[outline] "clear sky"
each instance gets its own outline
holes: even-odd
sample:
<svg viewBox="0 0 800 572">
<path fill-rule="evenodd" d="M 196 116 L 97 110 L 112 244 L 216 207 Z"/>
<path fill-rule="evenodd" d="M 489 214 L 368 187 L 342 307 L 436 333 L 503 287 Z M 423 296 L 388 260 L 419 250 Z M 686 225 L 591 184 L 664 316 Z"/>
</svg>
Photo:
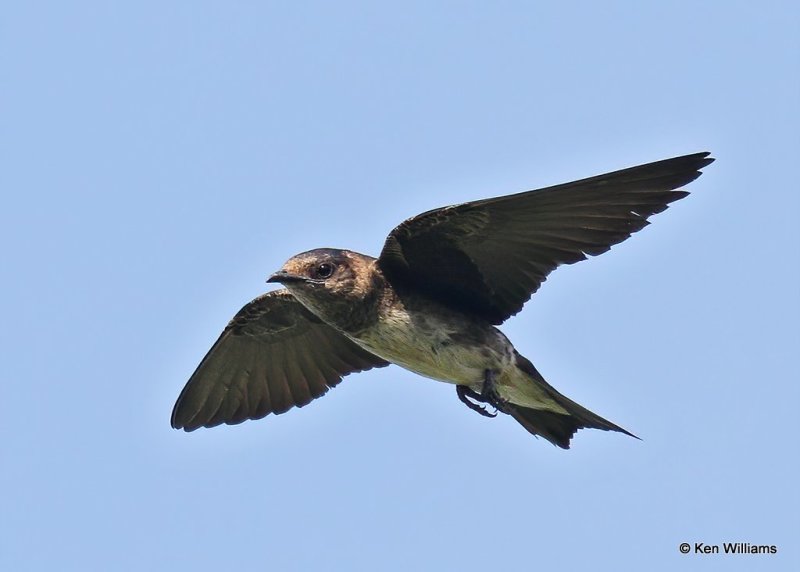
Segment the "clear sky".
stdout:
<svg viewBox="0 0 800 572">
<path fill-rule="evenodd" d="M 800 19 L 797 2 L 445 2 L 364 3 L 158 2 L 7 2 L 0 18 L 0 208 L 2 340 L 0 570 L 799 570 L 797 421 L 800 288 L 798 155 L 800 151 Z M 718 159 L 691 188 L 692 195 L 651 220 L 654 224 L 599 258 L 558 270 L 504 331 L 557 389 L 644 439 L 596 431 L 579 431 L 569 452 L 532 437 L 509 418 L 483 419 L 458 402 L 454 389 L 393 367 L 352 376 L 322 399 L 282 416 L 187 434 L 169 428 L 169 411 L 185 382 L 229 319 L 243 304 L 271 287 L 264 279 L 294 253 L 317 247 L 343 247 L 377 255 L 389 230 L 405 218 L 438 206 L 554 184 L 705 149 Z M 680 542 L 775 544 L 778 554 L 740 556 L 679 554 Z"/>
</svg>

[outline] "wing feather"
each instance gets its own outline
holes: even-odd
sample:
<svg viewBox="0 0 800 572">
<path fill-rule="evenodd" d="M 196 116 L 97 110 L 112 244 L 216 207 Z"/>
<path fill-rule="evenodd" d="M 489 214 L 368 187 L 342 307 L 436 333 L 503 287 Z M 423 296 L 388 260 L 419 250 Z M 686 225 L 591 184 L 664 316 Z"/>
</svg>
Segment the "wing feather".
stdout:
<svg viewBox="0 0 800 572">
<path fill-rule="evenodd" d="M 546 279 L 549 273 L 562 264 L 572 264 L 603 253 L 649 224 L 646 218 L 665 210 L 668 204 L 689 195 L 678 189 L 700 176 L 700 169 L 713 162 L 708 153 L 698 153 L 639 166 L 557 186 L 436 209 L 406 220 L 390 232 L 378 261 L 379 267 L 392 284 L 421 292 L 453 308 L 498 324 L 517 312 Z"/>
<path fill-rule="evenodd" d="M 325 393 L 348 374 L 388 365 L 386 361 L 366 351 L 309 312 L 287 290 L 279 290 L 264 295 L 245 305 L 231 321 L 191 377 L 178 398 L 172 413 L 171 422 L 173 427 L 191 431 L 200 427 L 210 427 L 224 423 L 237 424 L 249 419 L 259 419 L 271 413 L 280 414 L 296 406 L 301 407 Z"/>
</svg>

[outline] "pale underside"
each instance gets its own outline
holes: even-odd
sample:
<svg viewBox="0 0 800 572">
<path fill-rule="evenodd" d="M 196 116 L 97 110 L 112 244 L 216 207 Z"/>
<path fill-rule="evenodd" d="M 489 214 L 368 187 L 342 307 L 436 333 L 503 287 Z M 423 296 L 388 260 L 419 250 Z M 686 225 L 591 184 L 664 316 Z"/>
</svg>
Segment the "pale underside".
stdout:
<svg viewBox="0 0 800 572">
<path fill-rule="evenodd" d="M 514 347 L 505 335 L 496 328 L 488 325 L 478 329 L 471 323 L 455 314 L 444 317 L 436 314 L 414 314 L 413 318 L 404 308 L 392 308 L 377 324 L 356 337 L 348 336 L 360 346 L 380 357 L 422 376 L 442 382 L 467 386 L 480 393 L 488 370 L 493 372 L 500 396 L 513 404 L 565 414 L 569 414 L 535 380 L 517 367 Z"/>
</svg>

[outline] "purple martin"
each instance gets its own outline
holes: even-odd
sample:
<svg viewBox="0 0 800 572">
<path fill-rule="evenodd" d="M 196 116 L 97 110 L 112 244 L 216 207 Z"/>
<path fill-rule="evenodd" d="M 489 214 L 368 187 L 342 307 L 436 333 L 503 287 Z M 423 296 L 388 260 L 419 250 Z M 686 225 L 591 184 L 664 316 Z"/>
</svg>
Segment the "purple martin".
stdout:
<svg viewBox="0 0 800 572">
<path fill-rule="evenodd" d="M 235 424 L 303 406 L 327 392 L 349 374 L 394 363 L 419 375 L 455 385 L 459 399 L 481 415 L 509 414 L 529 432 L 567 450 L 577 429 L 592 428 L 634 435 L 557 392 L 496 326 L 519 312 L 555 268 L 604 253 L 647 225 L 649 217 L 689 194 L 679 189 L 694 180 L 713 159 L 705 152 L 678 157 L 555 186 L 434 209 L 408 219 L 390 232 L 378 259 L 352 251 L 327 248 L 308 251 L 292 257 L 266 281 L 284 285 L 247 303 L 233 318 L 188 381 L 175 404 L 171 418 L 172 427 L 188 431 L 223 424 Z"/>
</svg>

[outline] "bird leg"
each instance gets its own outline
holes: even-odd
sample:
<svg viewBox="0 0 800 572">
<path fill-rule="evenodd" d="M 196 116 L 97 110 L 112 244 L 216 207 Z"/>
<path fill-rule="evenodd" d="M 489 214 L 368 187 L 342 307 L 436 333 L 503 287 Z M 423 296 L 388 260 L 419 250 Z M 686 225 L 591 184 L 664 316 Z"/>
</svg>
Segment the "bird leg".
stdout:
<svg viewBox="0 0 800 572">
<path fill-rule="evenodd" d="M 496 388 L 496 384 L 493 370 L 486 369 L 485 372 L 484 382 L 480 394 L 467 386 L 457 384 L 456 388 L 459 399 L 471 409 L 484 416 L 489 417 L 496 417 L 497 413 L 490 413 L 486 409 L 474 402 L 486 403 L 492 406 L 498 411 L 503 412 L 507 411 L 506 405 L 507 401 L 500 396 Z"/>
<path fill-rule="evenodd" d="M 481 401 L 489 404 L 498 411 L 506 413 L 507 409 L 506 406 L 508 402 L 503 398 L 502 398 L 497 390 L 497 388 L 494 370 L 486 369 L 485 374 L 484 381 L 481 392 Z"/>
</svg>

